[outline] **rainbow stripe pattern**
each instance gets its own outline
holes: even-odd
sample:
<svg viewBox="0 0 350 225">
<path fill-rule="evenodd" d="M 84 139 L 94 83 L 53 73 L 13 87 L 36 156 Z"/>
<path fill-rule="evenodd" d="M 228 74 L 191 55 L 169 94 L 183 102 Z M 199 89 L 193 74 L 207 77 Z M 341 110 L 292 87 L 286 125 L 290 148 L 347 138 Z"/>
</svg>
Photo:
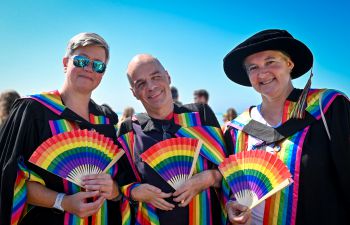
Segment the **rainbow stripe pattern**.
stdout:
<svg viewBox="0 0 350 225">
<path fill-rule="evenodd" d="M 17 225 L 22 217 L 25 215 L 29 208 L 27 204 L 26 205 L 27 197 L 27 190 L 26 181 L 34 181 L 42 184 L 45 185 L 45 183 L 37 174 L 30 170 L 25 166 L 23 162 L 19 162 L 18 165 L 17 174 L 14 191 L 11 218 L 11 225 Z"/>
<path fill-rule="evenodd" d="M 176 190 L 180 186 L 187 180 L 191 177 L 194 171 L 199 152 L 202 144 L 199 140 L 191 138 L 185 138 L 172 138 L 159 142 L 148 149 L 143 153 L 141 155 L 142 160 L 148 164 L 152 168 L 169 184 Z"/>
<path fill-rule="evenodd" d="M 257 150 L 255 151 L 244 151 L 234 155 L 232 155 L 225 159 L 218 167 L 221 172 L 228 183 L 236 199 L 240 204 L 248 206 L 250 208 L 254 207 L 264 200 L 292 183 L 292 176 L 287 167 L 277 156 L 262 150 Z"/>
<path fill-rule="evenodd" d="M 90 114 L 89 117 L 90 123 L 95 124 L 110 124 L 110 122 L 109 118 L 106 117 L 102 115 L 98 115 Z"/>
<path fill-rule="evenodd" d="M 136 177 L 138 181 L 141 181 L 141 178 L 138 172 L 134 163 L 134 141 L 135 135 L 132 131 L 122 135 L 117 139 L 118 141 L 121 145 L 124 150 L 129 162 Z"/>
<path fill-rule="evenodd" d="M 199 112 L 190 112 L 188 113 L 174 114 L 174 120 L 175 124 L 177 124 L 184 127 L 199 126 L 201 125 L 200 115 Z"/>
<path fill-rule="evenodd" d="M 203 144 L 201 149 L 200 154 L 213 163 L 219 165 L 223 161 L 226 156 L 226 150 L 222 132 L 220 128 L 215 127 L 211 126 L 196 126 L 192 127 L 183 127 L 179 129 L 175 135 L 179 137 L 183 137 L 194 138 L 202 141 Z"/>
<path fill-rule="evenodd" d="M 58 90 L 55 90 L 55 91 L 40 93 L 42 94 L 30 95 L 29 97 L 39 102 L 51 110 L 58 115 L 61 115 L 63 111 L 64 111 L 66 107 L 63 104 L 59 93 Z"/>
<path fill-rule="evenodd" d="M 60 120 L 50 120 L 49 122 L 50 128 L 52 132 L 53 135 L 56 135 L 67 131 L 68 130 L 76 130 L 80 128 L 76 125 L 76 123 L 63 119 Z"/>
<path fill-rule="evenodd" d="M 80 186 L 81 186 L 81 176 L 89 174 L 97 174 L 105 172 L 110 169 L 125 152 L 117 147 L 111 139 L 104 136 L 94 131 L 82 130 L 75 130 L 70 132 L 65 132 L 54 136 L 48 139 L 41 144 L 30 157 L 29 162 L 30 162 L 52 173 L 70 181 Z"/>
<path fill-rule="evenodd" d="M 319 99 L 321 100 L 322 108 L 324 113 L 327 111 L 330 105 L 337 96 L 341 95 L 345 96 L 344 94 L 338 91 L 330 89 L 311 89 L 307 98 L 308 105 L 306 109 L 311 115 L 317 119 L 317 120 L 321 118 L 320 107 L 320 103 Z"/>
</svg>

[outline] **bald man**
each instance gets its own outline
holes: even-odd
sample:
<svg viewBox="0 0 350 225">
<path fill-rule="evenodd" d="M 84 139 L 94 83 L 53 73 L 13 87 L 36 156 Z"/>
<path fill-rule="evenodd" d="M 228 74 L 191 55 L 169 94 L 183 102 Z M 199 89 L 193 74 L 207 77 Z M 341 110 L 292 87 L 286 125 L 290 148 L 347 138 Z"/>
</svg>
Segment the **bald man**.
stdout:
<svg viewBox="0 0 350 225">
<path fill-rule="evenodd" d="M 209 224 L 220 224 L 220 208 L 217 197 L 214 193 L 214 188 L 220 187 L 222 177 L 214 164 L 205 158 L 201 156 L 197 163 L 197 173 L 195 174 L 181 186 L 176 191 L 150 167 L 140 159 L 140 155 L 149 148 L 155 144 L 166 139 L 179 136 L 178 131 L 182 126 L 211 126 L 220 130 L 220 126 L 213 112 L 208 105 L 198 104 L 191 104 L 180 106 L 173 103 L 170 86 L 171 78 L 158 59 L 148 54 L 141 54 L 135 56 L 130 62 L 127 69 L 127 75 L 132 93 L 144 106 L 146 113 L 137 114 L 134 118 L 130 118 L 122 123 L 118 133 L 118 137 L 133 131 L 135 138 L 134 149 L 130 153 L 132 157 L 135 170 L 135 174 L 141 178 L 127 189 L 130 191 L 123 191 L 126 196 L 139 203 L 136 217 L 140 224 L 145 224 L 151 220 L 158 221 L 162 225 L 183 225 L 194 224 L 198 225 Z M 178 121 L 179 116 L 184 116 L 195 118 L 191 124 L 185 124 Z M 142 208 L 150 211 L 146 215 L 153 215 L 152 211 L 156 214 L 153 218 L 148 217 L 142 222 L 141 209 Z"/>
</svg>

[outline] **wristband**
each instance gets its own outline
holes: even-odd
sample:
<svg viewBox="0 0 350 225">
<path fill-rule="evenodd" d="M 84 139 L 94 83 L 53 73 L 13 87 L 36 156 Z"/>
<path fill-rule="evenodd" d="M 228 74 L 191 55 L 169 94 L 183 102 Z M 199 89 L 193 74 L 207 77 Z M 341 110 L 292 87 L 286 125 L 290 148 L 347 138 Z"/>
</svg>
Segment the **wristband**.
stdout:
<svg viewBox="0 0 350 225">
<path fill-rule="evenodd" d="M 62 206 L 62 202 L 65 195 L 64 193 L 58 193 L 56 197 L 55 202 L 53 206 L 53 208 L 57 209 L 63 212 L 64 212 L 64 210 Z"/>
</svg>

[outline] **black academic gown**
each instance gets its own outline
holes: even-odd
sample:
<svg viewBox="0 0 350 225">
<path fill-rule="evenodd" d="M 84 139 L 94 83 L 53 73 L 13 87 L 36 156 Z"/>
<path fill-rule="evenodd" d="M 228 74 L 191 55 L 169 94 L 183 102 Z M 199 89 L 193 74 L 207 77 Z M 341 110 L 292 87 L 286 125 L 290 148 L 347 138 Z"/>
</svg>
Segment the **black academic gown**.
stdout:
<svg viewBox="0 0 350 225">
<path fill-rule="evenodd" d="M 49 120 L 58 120 L 65 119 L 76 123 L 80 129 L 94 129 L 98 132 L 110 138 L 116 139 L 116 131 L 113 125 L 118 123 L 118 118 L 116 114 L 108 109 L 95 104 L 91 99 L 89 106 L 90 114 L 108 117 L 111 124 L 92 124 L 79 116 L 68 108 L 65 109 L 61 115 L 58 115 L 40 103 L 30 98 L 25 98 L 16 101 L 14 105 L 9 118 L 3 127 L 0 134 L 0 172 L 0 225 L 10 225 L 11 211 L 14 188 L 14 183 L 16 178 L 17 164 L 19 160 L 23 160 L 29 169 L 37 173 L 45 182 L 47 187 L 58 192 L 64 192 L 61 178 L 58 177 L 28 162 L 27 161 L 36 148 L 44 141 L 52 136 L 52 133 L 49 124 Z M 37 225 L 44 224 L 52 224 L 63 225 L 63 214 L 54 209 L 35 206 L 24 218 L 19 224 L 33 224 Z M 119 202 L 108 201 L 108 216 L 109 224 L 121 224 L 121 218 L 119 206 Z M 129 176 L 122 173 L 127 170 L 123 168 L 127 165 L 127 160 L 124 155 L 118 162 L 119 168 L 117 178 L 118 183 L 122 185 L 124 180 Z"/>
<path fill-rule="evenodd" d="M 140 155 L 149 148 L 158 142 L 164 140 L 164 132 L 166 132 L 168 136 L 167 138 L 176 137 L 175 134 L 181 126 L 174 123 L 173 119 L 167 120 L 160 120 L 149 117 L 146 113 L 142 113 L 137 115 L 136 116 L 137 120 L 128 119 L 122 123 L 118 132 L 118 136 L 119 136 L 134 130 L 135 134 L 141 141 L 136 141 L 135 146 L 135 156 L 136 160 L 135 164 L 141 176 L 142 183 L 148 183 L 159 188 L 166 193 L 174 192 L 175 190 L 165 181 L 149 166 L 141 160 Z M 176 202 L 172 201 L 172 197 L 165 200 L 177 206 L 173 210 L 167 211 L 157 209 L 157 214 L 161 225 L 188 225 L 189 211 L 188 207 L 178 207 Z M 220 127 L 215 115 L 209 106 L 205 104 L 189 104 L 182 106 L 174 105 L 174 113 L 178 114 L 192 112 L 199 112 L 201 122 L 203 126 L 209 126 Z M 213 188 L 211 188 L 211 193 L 212 215 L 213 220 L 212 224 L 220 224 L 220 205 Z M 135 131 L 136 127 L 139 127 L 141 134 Z M 210 165 L 214 168 L 213 164 Z"/>
<path fill-rule="evenodd" d="M 345 96 L 341 95 L 334 100 L 325 114 L 325 118 L 331 135 L 331 141 L 328 137 L 322 119 L 315 121 L 309 115 L 305 118 L 306 124 L 309 117 L 312 121 L 308 132 L 303 143 L 300 171 L 298 199 L 296 219 L 296 225 L 324 225 L 328 224 L 341 225 L 350 224 L 350 194 L 349 190 L 350 184 L 350 102 Z M 298 130 L 298 126 L 304 127 L 303 120 L 290 120 L 276 129 L 281 133 L 286 133 L 294 129 Z M 225 133 L 225 138 L 229 154 L 231 154 L 235 144 L 231 140 L 230 127 Z M 287 99 L 296 103 L 302 91 L 295 88 Z"/>
</svg>

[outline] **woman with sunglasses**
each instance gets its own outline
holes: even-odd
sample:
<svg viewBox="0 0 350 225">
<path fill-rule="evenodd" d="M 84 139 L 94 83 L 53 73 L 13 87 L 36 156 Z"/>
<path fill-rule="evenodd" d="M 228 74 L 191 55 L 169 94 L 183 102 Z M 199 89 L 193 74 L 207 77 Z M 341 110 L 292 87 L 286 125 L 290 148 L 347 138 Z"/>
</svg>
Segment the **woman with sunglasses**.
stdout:
<svg viewBox="0 0 350 225">
<path fill-rule="evenodd" d="M 121 224 L 121 219 L 118 200 L 120 196 L 117 182 L 115 177 L 116 166 L 110 173 L 95 175 L 90 175 L 83 177 L 83 189 L 28 162 L 30 156 L 42 142 L 55 135 L 77 129 L 86 129 L 95 131 L 115 140 L 116 136 L 115 126 L 118 121 L 117 115 L 107 108 L 97 105 L 91 98 L 92 91 L 99 85 L 104 74 L 109 57 L 109 46 L 102 37 L 94 33 L 80 33 L 72 38 L 69 42 L 63 64 L 65 79 L 63 86 L 60 91 L 53 91 L 30 96 L 15 102 L 9 118 L 0 133 L 1 156 L 0 161 L 1 174 L 0 179 L 0 225 L 19 224 L 55 224 L 59 225 L 68 224 Z M 119 171 L 126 171 L 122 165 L 124 160 L 118 161 Z"/>
<path fill-rule="evenodd" d="M 233 224 L 246 224 L 250 219 L 252 224 L 319 224 L 349 224 L 350 196 L 348 189 L 350 185 L 350 106 L 349 99 L 339 91 L 327 89 L 310 89 L 312 72 L 306 86 L 303 90 L 294 88 L 291 80 L 301 76 L 311 69 L 313 64 L 313 55 L 308 47 L 285 30 L 272 29 L 259 32 L 241 43 L 224 57 L 224 70 L 229 79 L 238 84 L 245 86 L 252 86 L 261 96 L 262 102 L 256 106 L 251 107 L 231 122 L 225 134 L 229 154 L 235 154 L 242 151 L 264 150 L 279 157 L 286 164 L 292 175 L 293 183 L 255 207 L 251 211 L 239 204 L 233 199 L 226 204 L 229 218 Z"/>
</svg>

